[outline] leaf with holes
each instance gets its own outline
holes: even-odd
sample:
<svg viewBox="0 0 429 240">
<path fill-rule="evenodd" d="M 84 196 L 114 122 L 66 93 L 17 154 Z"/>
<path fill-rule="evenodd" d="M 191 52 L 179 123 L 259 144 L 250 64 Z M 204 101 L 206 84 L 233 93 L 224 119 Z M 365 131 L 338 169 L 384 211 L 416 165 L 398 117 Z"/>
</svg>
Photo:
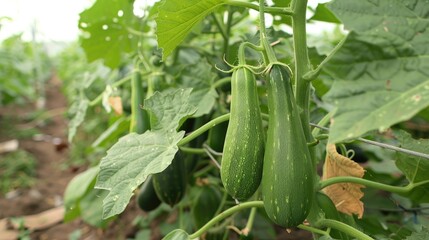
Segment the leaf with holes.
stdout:
<svg viewBox="0 0 429 240">
<path fill-rule="evenodd" d="M 360 200 L 364 194 L 360 189 L 364 186 L 353 183 L 339 183 L 326 187 L 323 191 L 329 196 L 336 206 L 338 210 L 349 215 L 353 214 L 357 214 L 360 219 L 364 212 L 363 204 Z M 346 176 L 352 176 L 362 178 L 364 174 L 364 169 L 360 165 L 348 158 L 339 154 L 336 150 L 336 146 L 333 144 L 328 144 L 326 151 L 327 152 L 323 170 L 323 174 L 322 179 L 325 180 L 333 177 Z"/>
<path fill-rule="evenodd" d="M 105 65 L 114 68 L 119 65 L 121 57 L 121 53 L 131 52 L 137 49 L 138 38 L 134 33 L 141 27 L 138 19 L 133 13 L 133 1 L 125 0 L 113 0 L 107 1 L 97 0 L 93 6 L 80 13 L 79 28 L 84 32 L 82 40 L 82 45 L 89 61 L 93 61 L 99 59 L 104 59 Z"/>
<path fill-rule="evenodd" d="M 429 105 L 429 3 L 424 1 L 372 1 L 336 0 L 327 5 L 344 24 L 347 29 L 352 31 L 341 48 L 324 67 L 324 71 L 331 75 L 335 81 L 330 91 L 325 95 L 324 99 L 329 102 L 334 103 L 338 108 L 332 120 L 329 142 L 334 143 L 358 137 L 372 130 L 384 130 L 392 125 L 410 118 Z"/>
<path fill-rule="evenodd" d="M 156 18 L 157 27 L 157 31 L 156 33 L 159 47 L 163 49 L 163 60 L 165 60 L 167 56 L 171 54 L 174 49 L 180 44 L 195 25 L 201 21 L 218 7 L 227 2 L 224 0 L 189 0 L 185 1 L 181 0 L 163 0 L 163 4 L 160 4 L 158 14 Z"/>
</svg>

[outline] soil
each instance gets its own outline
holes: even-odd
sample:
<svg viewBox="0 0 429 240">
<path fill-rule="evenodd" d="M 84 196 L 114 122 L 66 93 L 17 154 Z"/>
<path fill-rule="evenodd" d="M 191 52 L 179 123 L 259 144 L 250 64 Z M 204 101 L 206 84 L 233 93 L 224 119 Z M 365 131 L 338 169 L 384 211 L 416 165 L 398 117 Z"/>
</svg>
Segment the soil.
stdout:
<svg viewBox="0 0 429 240">
<path fill-rule="evenodd" d="M 60 81 L 54 76 L 49 82 L 46 88 L 46 110 L 59 110 L 59 114 L 55 114 L 46 125 L 37 126 L 37 131 L 55 141 L 36 141 L 32 139 L 19 139 L 19 148 L 29 152 L 37 159 L 36 182 L 30 189 L 19 189 L 15 191 L 7 197 L 0 195 L 0 219 L 24 216 L 36 214 L 62 205 L 64 191 L 69 181 L 76 175 L 85 170 L 85 166 L 77 167 L 69 167 L 65 168 L 68 155 L 67 142 L 67 122 L 65 118 L 65 114 L 67 102 L 60 89 Z M 59 223 L 45 229 L 34 231 L 30 236 L 31 239 L 56 240 L 69 239 L 69 235 L 77 230 L 81 232 L 81 239 L 125 239 L 134 235 L 137 230 L 130 224 L 117 224 L 120 223 L 131 223 L 137 215 L 141 215 L 135 204 L 130 203 L 126 211 L 105 230 L 94 228 L 84 223 L 80 220 L 76 220 L 68 223 Z M 35 106 L 31 105 L 24 106 L 9 106 L 0 108 L 0 127 L 2 119 L 16 119 L 17 128 L 21 127 L 28 127 L 28 124 L 23 124 L 23 117 L 34 111 Z M 12 139 L 0 135 L 0 142 Z"/>
<path fill-rule="evenodd" d="M 30 189 L 18 189 L 7 197 L 0 195 L 0 220 L 36 214 L 62 205 L 64 191 L 69 181 L 79 173 L 85 170 L 86 166 L 74 167 L 66 165 L 68 156 L 67 137 L 67 122 L 65 116 L 67 102 L 60 89 L 60 80 L 53 76 L 46 88 L 46 110 L 54 110 L 60 113 L 50 118 L 48 124 L 35 126 L 39 132 L 56 141 L 36 141 L 31 138 L 19 139 L 19 148 L 28 151 L 37 159 L 36 182 Z M 81 220 L 77 220 L 67 223 L 60 222 L 40 230 L 33 231 L 30 235 L 30 239 L 41 240 L 58 240 L 69 239 L 70 234 L 80 230 L 81 235 L 80 239 L 86 240 L 99 239 L 125 239 L 134 237 L 138 229 L 131 224 L 135 218 L 143 214 L 137 207 L 133 199 L 124 212 L 104 230 L 87 225 Z M 34 112 L 35 106 L 29 105 L 25 106 L 9 106 L 0 108 L 0 142 L 12 139 L 1 135 L 2 119 L 6 117 L 16 119 L 16 127 L 28 127 L 28 123 L 23 124 L 24 116 Z M 305 240 L 312 239 L 308 232 L 300 231 L 294 231 L 290 234 L 283 230 L 279 230 L 278 240 L 295 239 Z M 154 222 L 150 226 L 156 235 L 151 237 L 151 240 L 160 239 L 158 230 L 156 230 L 158 223 Z"/>
</svg>

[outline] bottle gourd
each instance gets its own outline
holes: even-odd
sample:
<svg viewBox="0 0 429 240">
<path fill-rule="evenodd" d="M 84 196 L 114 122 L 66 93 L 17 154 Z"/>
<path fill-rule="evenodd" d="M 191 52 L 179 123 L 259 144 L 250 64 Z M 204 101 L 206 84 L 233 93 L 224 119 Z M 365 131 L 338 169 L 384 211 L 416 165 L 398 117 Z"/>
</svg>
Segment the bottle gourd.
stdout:
<svg viewBox="0 0 429 240">
<path fill-rule="evenodd" d="M 314 188 L 312 164 L 309 150 L 307 145 L 300 118 L 298 109 L 293 94 L 289 73 L 282 65 L 273 65 L 269 72 L 267 85 L 268 95 L 269 122 L 267 133 L 267 142 L 265 148 L 262 183 L 262 196 L 266 212 L 270 219 L 277 224 L 283 227 L 293 227 L 302 223 L 307 216 L 311 207 Z"/>
<path fill-rule="evenodd" d="M 262 175 L 262 171 L 264 148 L 264 135 L 262 125 L 262 120 L 260 112 L 258 95 L 255 78 L 252 72 L 245 67 L 239 67 L 234 70 L 231 80 L 231 97 L 230 116 L 224 144 L 221 171 L 221 179 L 227 192 L 234 198 L 240 200 L 245 200 L 252 196 L 259 187 Z"/>
</svg>

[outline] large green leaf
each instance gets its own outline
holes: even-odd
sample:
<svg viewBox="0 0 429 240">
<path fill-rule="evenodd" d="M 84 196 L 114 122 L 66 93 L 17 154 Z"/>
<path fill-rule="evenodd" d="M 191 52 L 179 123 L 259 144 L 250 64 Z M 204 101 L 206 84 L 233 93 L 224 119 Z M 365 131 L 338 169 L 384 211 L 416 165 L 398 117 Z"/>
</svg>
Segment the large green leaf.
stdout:
<svg viewBox="0 0 429 240">
<path fill-rule="evenodd" d="M 105 65 L 114 68 L 118 66 L 120 62 L 122 53 L 134 51 L 137 47 L 138 37 L 133 34 L 140 26 L 138 19 L 133 13 L 133 5 L 134 1 L 128 0 L 97 0 L 94 5 L 80 14 L 79 24 L 79 28 L 85 32 L 82 41 L 82 45 L 89 61 L 93 61 L 97 59 L 104 59 Z"/>
<path fill-rule="evenodd" d="M 411 183 L 417 183 L 425 181 L 429 181 L 429 159 L 418 157 L 403 153 L 398 152 L 397 155 L 396 165 L 404 174 Z M 411 135 L 403 131 L 399 131 L 394 133 L 399 142 L 401 147 L 418 152 L 429 154 L 429 139 L 423 139 L 417 140 L 412 138 Z M 429 183 L 418 187 L 413 190 L 408 196 L 415 202 L 429 202 Z"/>
<path fill-rule="evenodd" d="M 181 43 L 194 26 L 202 20 L 219 6 L 225 4 L 226 0 L 163 0 L 163 4 L 160 5 L 158 14 L 156 18 L 157 27 L 157 31 L 156 33 L 159 47 L 163 49 L 163 60 L 165 60 L 167 56 L 171 54 L 174 49 Z"/>
<path fill-rule="evenodd" d="M 107 151 L 107 155 L 101 160 L 100 168 L 100 172 L 97 179 L 96 188 L 109 190 L 110 192 L 103 202 L 103 218 L 107 218 L 120 213 L 124 210 L 135 190 L 141 183 L 145 181 L 148 175 L 161 172 L 170 165 L 178 149 L 177 144 L 184 136 L 184 132 L 176 132 L 176 130 L 185 117 L 189 116 L 195 112 L 195 107 L 189 105 L 189 100 L 190 90 L 180 89 L 170 93 L 156 93 L 152 97 L 145 101 L 145 108 L 152 113 L 151 120 L 152 130 L 140 135 L 135 133 L 131 133 L 123 137 Z"/>
<path fill-rule="evenodd" d="M 394 124 L 408 119 L 429 105 L 429 3 L 422 1 L 391 1 L 385 0 L 373 1 L 335 0 L 328 6 L 345 25 L 347 29 L 352 30 L 342 47 L 325 66 L 324 70 L 336 79 L 334 84 L 324 99 L 328 101 L 334 103 L 338 108 L 332 122 L 330 137 L 330 142 L 338 142 L 360 136 L 372 130 L 384 130 Z"/>
</svg>

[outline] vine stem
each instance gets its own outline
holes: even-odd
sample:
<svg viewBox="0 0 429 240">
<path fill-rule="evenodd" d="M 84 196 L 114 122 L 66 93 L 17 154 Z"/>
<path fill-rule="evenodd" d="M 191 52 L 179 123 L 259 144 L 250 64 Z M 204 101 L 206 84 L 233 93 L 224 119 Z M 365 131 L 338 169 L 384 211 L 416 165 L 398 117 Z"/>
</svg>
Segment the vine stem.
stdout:
<svg viewBox="0 0 429 240">
<path fill-rule="evenodd" d="M 321 230 L 313 227 L 302 224 L 301 224 L 297 226 L 299 228 L 303 230 L 304 230 L 317 234 L 325 236 L 329 236 L 329 233 L 326 231 Z"/>
<path fill-rule="evenodd" d="M 311 82 L 304 79 L 303 77 L 311 68 L 308 55 L 306 33 L 306 22 L 307 0 L 293 0 L 291 4 L 294 13 L 292 17 L 293 41 L 295 65 L 295 97 L 297 106 L 300 112 L 300 116 L 303 130 L 307 142 L 314 142 L 314 140 L 309 123 L 310 119 L 310 90 Z M 314 167 L 316 165 L 315 150 L 311 147 L 310 152 Z"/>
<path fill-rule="evenodd" d="M 194 233 L 190 235 L 189 236 L 190 239 L 195 239 L 202 235 L 205 232 L 217 223 L 237 212 L 241 211 L 241 210 L 254 207 L 259 208 L 263 207 L 263 202 L 261 201 L 252 201 L 250 202 L 240 203 L 240 204 L 230 208 L 221 213 L 212 219 L 202 227 Z"/>
<path fill-rule="evenodd" d="M 248 221 L 245 227 L 241 232 L 246 236 L 251 232 L 256 215 L 257 209 L 258 208 L 254 207 L 251 210 L 250 215 L 249 213 Z"/>
<path fill-rule="evenodd" d="M 188 143 L 199 136 L 200 135 L 205 132 L 217 125 L 221 123 L 229 120 L 230 114 L 228 113 L 213 119 L 196 130 L 192 132 L 188 135 L 179 141 L 177 145 L 180 146 L 182 146 Z"/>
<path fill-rule="evenodd" d="M 206 153 L 205 149 L 201 148 L 194 148 L 181 146 L 180 149 L 181 151 L 192 154 L 206 154 Z"/>
<path fill-rule="evenodd" d="M 333 228 L 343 232 L 351 236 L 361 240 L 374 240 L 374 239 L 360 231 L 348 225 L 338 221 L 330 219 L 322 219 L 317 223 L 324 226 Z"/>
<path fill-rule="evenodd" d="M 400 194 L 405 194 L 409 192 L 415 188 L 416 187 L 427 184 L 429 183 L 429 180 L 424 181 L 416 183 L 410 183 L 406 186 L 401 186 L 403 187 L 389 185 L 360 178 L 356 177 L 352 177 L 347 176 L 343 177 L 335 177 L 324 180 L 319 183 L 319 188 L 322 189 L 331 185 L 339 183 L 344 183 L 346 182 L 359 184 L 377 189 Z"/>
</svg>

